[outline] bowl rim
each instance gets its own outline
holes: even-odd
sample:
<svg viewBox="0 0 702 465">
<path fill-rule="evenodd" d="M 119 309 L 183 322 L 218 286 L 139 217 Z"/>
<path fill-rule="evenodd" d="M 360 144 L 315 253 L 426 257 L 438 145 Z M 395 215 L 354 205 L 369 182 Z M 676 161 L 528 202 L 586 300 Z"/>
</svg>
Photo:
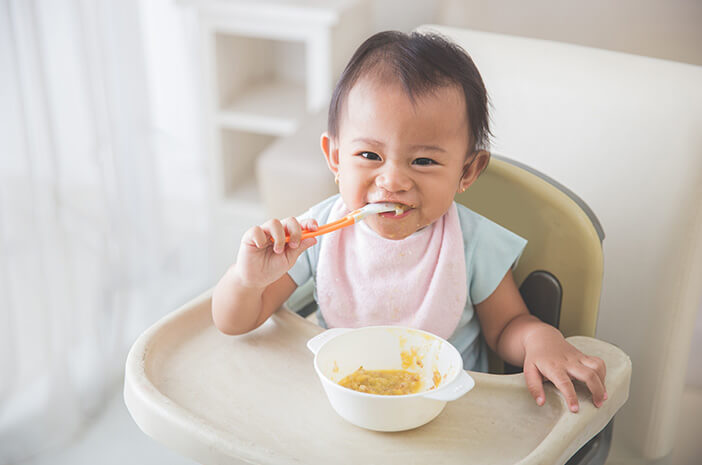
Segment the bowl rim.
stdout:
<svg viewBox="0 0 702 465">
<path fill-rule="evenodd" d="M 407 326 L 387 325 L 374 325 L 355 328 L 343 328 L 349 330 L 336 335 L 323 342 L 314 356 L 314 367 L 317 374 L 322 381 L 328 385 L 341 390 L 341 392 L 368 398 L 397 399 L 405 399 L 417 397 L 425 397 L 430 393 L 436 393 L 446 388 L 460 375 L 460 371 L 463 370 L 463 360 L 461 355 L 457 348 L 445 339 L 439 336 L 424 330 Z M 437 388 L 411 394 L 390 395 L 367 393 L 360 392 L 340 385 L 329 378 L 321 372 L 318 363 L 318 357 L 327 343 L 335 339 L 351 333 L 366 330 L 374 330 L 376 329 L 392 329 L 407 330 L 421 333 L 448 345 L 456 356 L 459 363 L 459 368 L 452 377 L 446 379 L 445 383 Z"/>
</svg>

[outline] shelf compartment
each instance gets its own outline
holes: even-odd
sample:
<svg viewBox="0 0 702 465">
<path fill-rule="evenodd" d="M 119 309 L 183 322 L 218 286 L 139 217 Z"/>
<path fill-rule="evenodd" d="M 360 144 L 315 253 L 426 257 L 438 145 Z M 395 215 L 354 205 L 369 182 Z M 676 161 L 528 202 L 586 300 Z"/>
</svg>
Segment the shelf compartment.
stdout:
<svg viewBox="0 0 702 465">
<path fill-rule="evenodd" d="M 216 99 L 217 122 L 223 127 L 276 135 L 284 135 L 292 133 L 296 129 L 298 120 L 307 113 L 307 99 L 305 81 L 306 62 L 305 43 L 301 41 L 286 41 L 264 38 L 239 36 L 228 33 L 215 33 L 215 40 L 217 93 Z"/>
<path fill-rule="evenodd" d="M 293 134 L 299 126 L 301 120 L 306 113 L 305 90 L 303 85 L 293 82 L 279 80 L 266 82 L 252 87 L 219 111 L 218 116 L 218 123 L 222 128 L 237 129 L 280 136 Z"/>
</svg>

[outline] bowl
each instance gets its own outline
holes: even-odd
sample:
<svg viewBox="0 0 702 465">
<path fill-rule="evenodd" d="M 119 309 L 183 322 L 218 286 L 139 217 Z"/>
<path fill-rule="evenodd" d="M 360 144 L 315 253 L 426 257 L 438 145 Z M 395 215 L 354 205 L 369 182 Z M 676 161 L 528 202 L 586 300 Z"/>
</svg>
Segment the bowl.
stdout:
<svg viewBox="0 0 702 465">
<path fill-rule="evenodd" d="M 412 328 L 395 326 L 372 326 L 360 328 L 332 328 L 308 340 L 307 347 L 315 354 L 314 367 L 332 407 L 342 418 L 359 427 L 377 431 L 403 431 L 424 425 L 441 413 L 447 402 L 458 399 L 473 388 L 474 380 L 463 368 L 461 355 L 455 347 L 445 340 L 428 332 Z M 422 387 L 417 393 L 402 395 L 382 395 L 359 392 L 337 384 L 344 378 L 362 366 L 366 370 L 404 369 L 420 375 Z"/>
</svg>

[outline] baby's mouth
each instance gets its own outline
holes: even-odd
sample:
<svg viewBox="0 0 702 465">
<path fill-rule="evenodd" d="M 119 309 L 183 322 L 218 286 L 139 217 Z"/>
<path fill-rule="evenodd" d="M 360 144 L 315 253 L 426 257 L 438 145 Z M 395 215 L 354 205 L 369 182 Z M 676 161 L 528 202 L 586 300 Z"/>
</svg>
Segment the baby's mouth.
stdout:
<svg viewBox="0 0 702 465">
<path fill-rule="evenodd" d="M 387 218 L 397 219 L 405 217 L 413 208 L 412 206 L 400 203 L 394 202 L 390 202 L 395 204 L 395 210 L 387 212 L 381 213 L 380 216 Z"/>
<path fill-rule="evenodd" d="M 402 204 L 396 203 L 394 212 L 395 216 L 399 216 L 407 211 L 410 207 L 406 205 Z"/>
</svg>

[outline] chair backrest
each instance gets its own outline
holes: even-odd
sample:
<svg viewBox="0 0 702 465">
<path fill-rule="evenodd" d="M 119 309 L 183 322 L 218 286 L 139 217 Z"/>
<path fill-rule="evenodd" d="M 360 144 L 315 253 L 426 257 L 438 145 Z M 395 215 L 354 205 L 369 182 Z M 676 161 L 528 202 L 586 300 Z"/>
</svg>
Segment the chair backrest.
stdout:
<svg viewBox="0 0 702 465">
<path fill-rule="evenodd" d="M 602 242 L 604 234 L 598 220 L 588 206 L 572 192 L 552 179 L 520 163 L 501 157 L 493 155 L 487 168 L 470 188 L 456 197 L 456 201 L 527 239 L 528 243 L 513 275 L 524 296 L 525 279 L 541 272 L 553 275 L 559 284 L 562 296 L 560 318 L 556 315 L 555 325 L 567 336 L 580 335 L 594 337 L 603 278 L 603 263 Z M 533 314 L 539 312 L 526 302 Z"/>
</svg>

